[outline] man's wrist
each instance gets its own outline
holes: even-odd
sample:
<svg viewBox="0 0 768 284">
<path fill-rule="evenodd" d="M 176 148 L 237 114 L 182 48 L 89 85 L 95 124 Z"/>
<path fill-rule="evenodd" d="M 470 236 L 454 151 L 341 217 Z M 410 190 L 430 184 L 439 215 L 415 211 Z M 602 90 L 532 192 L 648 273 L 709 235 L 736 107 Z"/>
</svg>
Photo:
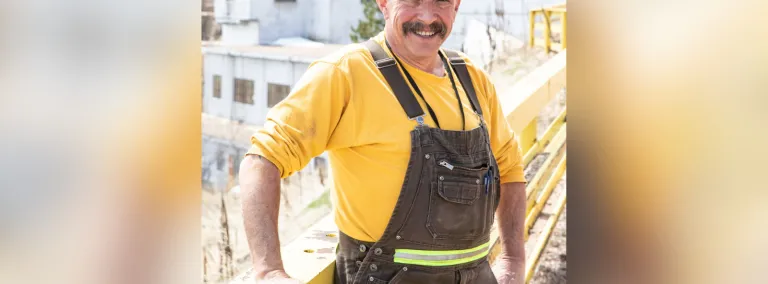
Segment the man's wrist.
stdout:
<svg viewBox="0 0 768 284">
<path fill-rule="evenodd" d="M 496 257 L 495 261 L 505 261 L 513 263 L 520 263 L 520 262 L 524 263 L 525 261 L 525 259 L 523 257 L 507 255 L 505 254 L 501 254 Z"/>
<path fill-rule="evenodd" d="M 280 268 L 281 269 L 271 269 L 259 271 L 255 271 L 254 274 L 254 278 L 257 279 L 263 280 L 281 278 L 287 278 L 289 277 L 287 273 L 286 273 L 284 269 Z"/>
</svg>

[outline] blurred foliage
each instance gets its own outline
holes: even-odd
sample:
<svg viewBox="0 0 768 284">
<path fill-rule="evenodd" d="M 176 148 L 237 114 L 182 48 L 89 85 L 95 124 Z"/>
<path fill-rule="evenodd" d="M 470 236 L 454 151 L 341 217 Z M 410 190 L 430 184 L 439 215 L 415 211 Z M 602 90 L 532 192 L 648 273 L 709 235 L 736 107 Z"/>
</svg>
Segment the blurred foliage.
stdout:
<svg viewBox="0 0 768 284">
<path fill-rule="evenodd" d="M 350 39 L 354 42 L 362 42 L 376 35 L 384 29 L 385 22 L 382 14 L 377 5 L 375 0 L 363 0 L 363 5 L 364 19 L 359 21 L 357 27 L 351 28 Z"/>
</svg>

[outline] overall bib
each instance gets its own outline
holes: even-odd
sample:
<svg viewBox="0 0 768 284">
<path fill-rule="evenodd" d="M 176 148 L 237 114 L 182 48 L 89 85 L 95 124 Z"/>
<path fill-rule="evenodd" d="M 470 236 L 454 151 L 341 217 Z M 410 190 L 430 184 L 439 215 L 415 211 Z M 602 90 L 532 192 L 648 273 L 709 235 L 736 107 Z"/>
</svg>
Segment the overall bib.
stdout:
<svg viewBox="0 0 768 284">
<path fill-rule="evenodd" d="M 364 44 L 370 51 L 380 71 L 384 76 L 407 115 L 419 123 L 411 132 L 411 152 L 407 170 L 397 203 L 385 231 L 379 241 L 374 243 L 356 240 L 341 232 L 337 254 L 335 284 L 364 283 L 497 283 L 488 262 L 490 232 L 499 198 L 500 188 L 498 166 L 491 150 L 488 134 L 471 80 L 464 61 L 457 53 L 446 50 L 451 69 L 455 71 L 480 121 L 480 127 L 466 131 L 451 131 L 429 127 L 423 123 L 424 112 L 397 67 L 397 61 L 388 55 L 378 43 L 369 41 Z M 447 67 L 448 77 L 453 75 Z"/>
</svg>

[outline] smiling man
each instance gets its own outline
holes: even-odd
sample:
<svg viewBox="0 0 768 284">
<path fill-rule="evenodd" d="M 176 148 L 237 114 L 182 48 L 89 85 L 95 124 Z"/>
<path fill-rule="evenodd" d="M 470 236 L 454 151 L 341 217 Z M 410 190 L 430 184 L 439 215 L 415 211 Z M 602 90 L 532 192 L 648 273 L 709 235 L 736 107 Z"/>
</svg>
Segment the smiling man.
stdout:
<svg viewBox="0 0 768 284">
<path fill-rule="evenodd" d="M 270 111 L 265 126 L 252 136 L 252 147 L 240 167 L 244 220 L 257 279 L 297 283 L 283 269 L 277 230 L 280 180 L 303 168 L 312 158 L 328 150 L 332 169 L 334 216 L 340 231 L 335 283 L 524 283 L 523 227 L 525 215 L 525 183 L 518 144 L 507 123 L 494 87 L 487 75 L 460 53 L 439 48 L 450 34 L 461 0 L 376 0 L 386 20 L 384 32 L 362 44 L 353 44 L 334 54 L 314 62 L 296 85 L 289 96 Z M 488 261 L 490 232 L 495 220 L 501 239 L 501 252 L 492 269 Z"/>
</svg>

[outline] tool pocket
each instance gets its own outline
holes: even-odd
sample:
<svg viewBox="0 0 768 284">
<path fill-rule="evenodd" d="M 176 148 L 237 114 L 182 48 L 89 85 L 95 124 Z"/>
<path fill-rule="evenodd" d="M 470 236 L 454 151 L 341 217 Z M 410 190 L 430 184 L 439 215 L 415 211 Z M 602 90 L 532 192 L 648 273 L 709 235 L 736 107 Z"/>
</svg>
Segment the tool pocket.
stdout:
<svg viewBox="0 0 768 284">
<path fill-rule="evenodd" d="M 488 178 L 489 174 L 489 168 L 487 164 L 463 165 L 443 159 L 437 161 L 436 180 L 431 183 L 430 201 L 426 226 L 434 239 L 450 239 L 473 240 L 485 235 L 490 226 L 489 211 L 492 210 L 491 195 L 485 189 L 490 186 Z"/>
</svg>

